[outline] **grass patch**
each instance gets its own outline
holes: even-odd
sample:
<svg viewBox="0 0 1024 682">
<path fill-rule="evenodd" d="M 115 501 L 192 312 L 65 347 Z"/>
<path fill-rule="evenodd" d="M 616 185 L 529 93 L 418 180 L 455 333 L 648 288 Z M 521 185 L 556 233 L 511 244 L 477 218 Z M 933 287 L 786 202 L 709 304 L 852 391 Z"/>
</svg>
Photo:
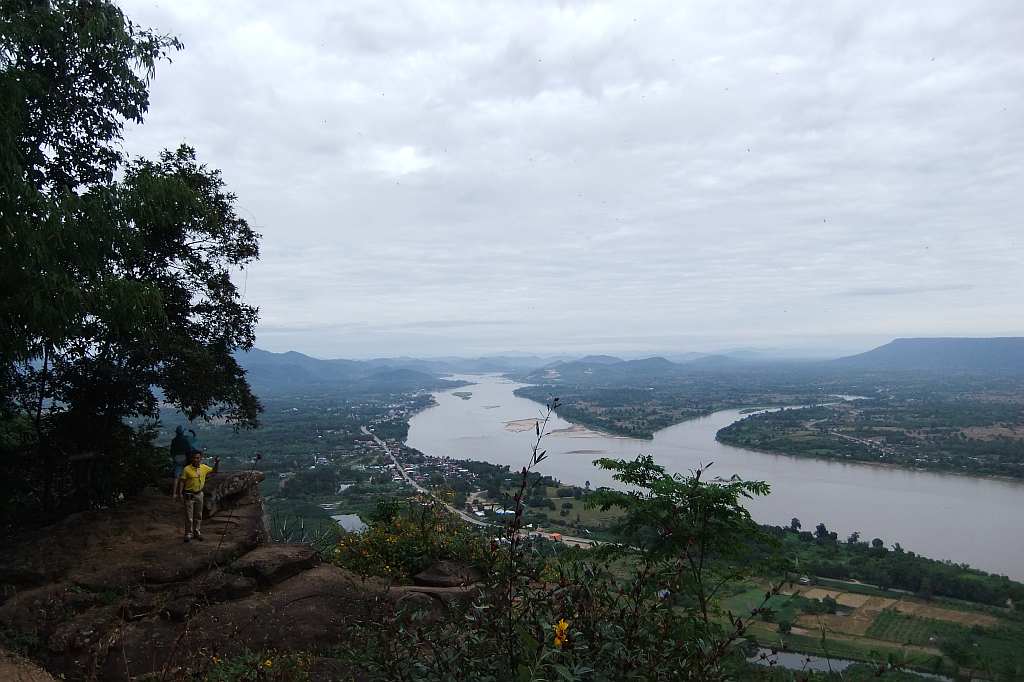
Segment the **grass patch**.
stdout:
<svg viewBox="0 0 1024 682">
<path fill-rule="evenodd" d="M 964 638 L 972 629 L 955 623 L 904 615 L 892 610 L 886 610 L 879 614 L 865 634 L 869 637 L 905 644 L 937 647 L 940 640 Z"/>
</svg>

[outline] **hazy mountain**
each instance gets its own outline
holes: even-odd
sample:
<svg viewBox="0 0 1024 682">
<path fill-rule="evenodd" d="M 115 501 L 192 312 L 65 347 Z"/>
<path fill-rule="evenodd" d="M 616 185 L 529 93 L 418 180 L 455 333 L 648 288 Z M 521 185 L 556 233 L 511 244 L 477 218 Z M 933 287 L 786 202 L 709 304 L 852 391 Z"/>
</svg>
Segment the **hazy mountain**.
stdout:
<svg viewBox="0 0 1024 682">
<path fill-rule="evenodd" d="M 318 359 L 294 351 L 275 353 L 253 348 L 250 352 L 237 354 L 236 359 L 246 371 L 250 383 L 257 392 L 288 391 L 317 387 L 365 392 L 380 391 L 404 391 L 450 387 L 458 384 L 441 380 L 438 376 L 439 372 L 418 370 L 407 367 L 391 367 L 376 361 L 359 361 L 343 359 Z"/>
<path fill-rule="evenodd" d="M 644 382 L 654 379 L 658 379 L 681 372 L 683 367 L 662 357 L 654 357 L 631 360 L 623 360 L 609 356 L 590 356 L 579 360 L 554 363 L 533 371 L 516 376 L 530 383 L 614 383 L 626 380 Z"/>
<path fill-rule="evenodd" d="M 678 364 L 685 364 L 708 356 L 708 353 L 698 352 L 686 352 L 682 353 L 668 354 L 666 358 L 671 361 Z"/>
<path fill-rule="evenodd" d="M 438 374 L 459 373 L 497 373 L 531 371 L 552 362 L 556 358 L 527 355 L 501 355 L 472 358 L 450 357 L 428 358 L 413 358 L 409 357 L 381 358 L 365 361 L 378 366 L 412 369 L 425 372 Z"/>
<path fill-rule="evenodd" d="M 738 357 L 731 355 L 716 354 L 712 355 L 707 355 L 691 360 L 685 364 L 686 369 L 691 371 L 700 370 L 706 370 L 729 369 L 741 367 L 759 362 L 767 362 L 761 358 L 745 356 Z"/>
<path fill-rule="evenodd" d="M 620 363 L 624 361 L 622 358 L 606 355 L 588 355 L 578 360 L 579 363 L 592 364 L 605 364 L 603 365 Z"/>
<path fill-rule="evenodd" d="M 1024 337 L 1002 337 L 998 338 L 901 338 L 867 352 L 838 359 L 832 362 L 840 366 L 859 369 L 869 369 L 1001 372 L 1024 373 Z"/>
</svg>

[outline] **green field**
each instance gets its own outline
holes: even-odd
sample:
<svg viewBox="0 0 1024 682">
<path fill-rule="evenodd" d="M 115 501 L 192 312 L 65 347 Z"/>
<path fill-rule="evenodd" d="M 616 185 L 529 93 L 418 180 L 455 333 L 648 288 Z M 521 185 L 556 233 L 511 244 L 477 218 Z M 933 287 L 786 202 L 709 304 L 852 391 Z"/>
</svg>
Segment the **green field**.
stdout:
<svg viewBox="0 0 1024 682">
<path fill-rule="evenodd" d="M 764 601 L 766 591 L 764 587 L 755 586 L 724 599 L 722 607 L 732 612 L 734 616 L 748 618 L 753 610 L 760 607 Z M 772 613 L 770 622 L 779 622 L 784 621 L 793 622 L 801 613 L 801 603 L 807 599 L 793 595 L 774 595 L 768 601 L 766 606 Z"/>
<path fill-rule="evenodd" d="M 869 641 L 831 636 L 824 640 L 818 635 L 784 634 L 768 630 L 769 624 L 761 624 L 751 629 L 751 635 L 761 645 L 781 648 L 792 651 L 828 657 L 871 662 L 893 662 L 904 666 L 934 671 L 937 661 L 937 656 L 921 652 L 907 651 L 895 644 L 890 646 Z"/>
<path fill-rule="evenodd" d="M 971 628 L 954 623 L 905 615 L 891 610 L 886 610 L 878 615 L 866 633 L 870 637 L 898 643 L 937 647 L 940 640 L 964 638 L 971 632 Z"/>
</svg>

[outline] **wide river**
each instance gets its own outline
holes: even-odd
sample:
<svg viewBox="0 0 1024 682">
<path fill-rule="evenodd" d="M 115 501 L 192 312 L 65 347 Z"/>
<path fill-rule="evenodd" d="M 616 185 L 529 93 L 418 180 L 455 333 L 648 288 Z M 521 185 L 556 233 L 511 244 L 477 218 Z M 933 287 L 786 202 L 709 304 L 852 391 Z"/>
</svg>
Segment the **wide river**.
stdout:
<svg viewBox="0 0 1024 682">
<path fill-rule="evenodd" d="M 1004 481 L 768 454 L 724 445 L 715 440 L 716 431 L 742 417 L 739 410 L 725 410 L 663 429 L 648 441 L 602 435 L 552 434 L 544 440 L 549 457 L 538 470 L 572 484 L 615 485 L 608 474 L 591 464 L 596 457 L 634 458 L 637 454 L 650 454 L 671 472 L 681 472 L 713 462 L 709 473 L 725 477 L 735 474 L 745 478 L 770 482 L 771 494 L 747 505 L 758 521 L 786 526 L 796 516 L 809 531 L 820 521 L 843 538 L 856 529 L 866 541 L 876 537 L 933 558 L 948 559 L 1024 581 L 1024 484 Z M 407 443 L 426 454 L 512 465 L 514 470 L 528 462 L 534 430 L 516 432 L 506 427 L 507 422 L 538 417 L 543 406 L 512 394 L 520 385 L 497 376 L 459 376 L 475 384 L 457 390 L 473 393 L 467 400 L 446 391 L 434 394 L 438 404 L 412 417 Z M 554 416 L 548 428 L 556 431 L 572 425 Z"/>
</svg>

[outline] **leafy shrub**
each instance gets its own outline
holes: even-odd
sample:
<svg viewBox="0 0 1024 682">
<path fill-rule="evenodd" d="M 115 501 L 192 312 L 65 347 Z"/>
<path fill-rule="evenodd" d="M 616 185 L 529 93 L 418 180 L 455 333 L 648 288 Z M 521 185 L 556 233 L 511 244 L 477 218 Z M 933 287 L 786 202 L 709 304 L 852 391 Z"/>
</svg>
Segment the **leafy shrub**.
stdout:
<svg viewBox="0 0 1024 682">
<path fill-rule="evenodd" d="M 274 651 L 248 652 L 234 657 L 226 658 L 212 656 L 202 678 L 207 682 L 299 682 L 309 679 L 311 659 L 307 654 L 280 654 Z"/>
<path fill-rule="evenodd" d="M 507 520 L 499 542 L 464 529 L 441 505 L 419 503 L 400 510 L 385 504 L 368 532 L 339 543 L 334 561 L 364 573 L 400 577 L 409 575 L 437 558 L 457 558 L 485 565 L 488 569 L 475 601 L 448 606 L 442 616 L 422 614 L 394 613 L 358 622 L 350 643 L 336 653 L 374 678 L 414 680 L 626 680 L 725 679 L 729 661 L 745 664 L 740 642 L 749 621 L 721 612 L 717 595 L 751 563 L 745 549 L 759 532 L 739 500 L 767 492 L 767 485 L 758 482 L 703 480 L 701 470 L 689 476 L 671 476 L 645 456 L 633 461 L 603 460 L 599 462 L 634 492 L 599 491 L 588 497 L 590 505 L 623 510 L 621 531 L 631 544 L 585 550 L 525 537 L 520 532 L 531 467 L 545 457 L 536 447 L 515 499 L 515 516 Z M 773 587 L 764 601 L 779 593 Z"/>
<path fill-rule="evenodd" d="M 456 517 L 452 516 L 442 505 L 434 501 L 414 498 L 403 502 L 382 499 L 368 529 L 361 533 L 344 535 L 336 544 L 328 558 L 338 564 L 365 576 L 378 576 L 400 579 L 410 577 L 442 559 L 458 559 L 486 570 L 490 562 L 490 552 L 487 539 Z"/>
</svg>

